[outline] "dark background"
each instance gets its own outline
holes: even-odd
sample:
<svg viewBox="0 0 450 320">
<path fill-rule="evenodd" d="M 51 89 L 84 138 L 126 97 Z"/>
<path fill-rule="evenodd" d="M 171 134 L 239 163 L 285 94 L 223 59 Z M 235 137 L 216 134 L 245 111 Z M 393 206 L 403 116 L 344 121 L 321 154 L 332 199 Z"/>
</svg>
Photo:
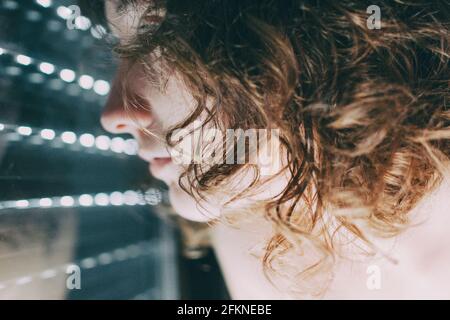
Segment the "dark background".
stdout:
<svg viewBox="0 0 450 320">
<path fill-rule="evenodd" d="M 161 205 L 167 209 L 168 201 L 165 186 L 149 177 L 146 164 L 130 152 L 120 152 L 95 146 L 84 146 L 79 139 L 82 134 L 110 136 L 99 126 L 99 116 L 108 94 L 92 88 L 81 88 L 79 80 L 82 75 L 89 75 L 95 80 L 111 81 L 115 68 L 115 61 L 110 52 L 113 39 L 108 35 L 106 26 L 101 27 L 94 22 L 86 23 L 86 19 L 72 30 L 67 23 L 76 16 L 63 16 L 75 1 L 55 0 L 30 0 L 24 1 L 2 0 L 0 6 L 0 263 L 7 263 L 10 256 L 20 252 L 24 253 L 39 240 L 52 250 L 71 250 L 73 263 L 81 266 L 83 286 L 81 290 L 67 290 L 66 299 L 201 299 L 228 298 L 226 290 L 212 250 L 203 248 L 196 259 L 187 259 L 178 224 L 161 214 Z M 140 203 L 112 203 L 112 192 L 124 192 L 133 189 Z M 59 243 L 66 236 L 61 227 L 66 224 L 74 229 L 75 239 L 68 245 Z M 5 290 L 12 290 L 19 282 L 10 281 L 7 275 L 0 274 L 0 298 L 2 282 Z M 64 142 L 61 135 L 66 130 L 76 134 L 78 140 L 71 144 Z M 89 195 L 96 200 L 87 206 L 81 206 L 78 197 L 83 194 Z M 49 140 L 42 139 L 41 129 L 52 129 L 56 136 Z M 60 71 L 68 68 L 75 73 L 74 79 L 62 79 Z M 63 196 L 73 197 L 74 203 L 65 207 L 58 204 Z M 42 73 L 42 62 L 50 63 L 55 68 L 51 74 Z M 106 205 L 98 205 L 97 194 L 105 194 L 110 202 Z M 54 204 L 49 208 L 43 208 L 39 201 L 43 198 L 51 198 Z M 21 127 L 31 128 L 31 135 L 24 135 Z M 17 200 L 27 201 L 27 208 L 20 208 Z M 17 298 L 27 298 L 27 286 L 21 285 L 24 295 Z M 30 255 L 25 253 L 22 264 L 26 265 Z M 128 143 L 131 136 L 122 136 Z"/>
</svg>

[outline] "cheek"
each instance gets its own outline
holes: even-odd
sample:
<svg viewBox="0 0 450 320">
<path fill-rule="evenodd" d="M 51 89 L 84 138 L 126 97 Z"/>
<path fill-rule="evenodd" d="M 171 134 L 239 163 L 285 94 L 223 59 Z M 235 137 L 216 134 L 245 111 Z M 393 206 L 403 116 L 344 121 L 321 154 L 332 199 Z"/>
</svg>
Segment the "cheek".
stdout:
<svg viewBox="0 0 450 320">
<path fill-rule="evenodd" d="M 192 96 L 181 82 L 172 77 L 168 81 L 165 90 L 162 92 L 154 93 L 150 100 L 157 118 L 164 129 L 168 129 L 186 120 L 195 109 L 196 103 Z"/>
</svg>

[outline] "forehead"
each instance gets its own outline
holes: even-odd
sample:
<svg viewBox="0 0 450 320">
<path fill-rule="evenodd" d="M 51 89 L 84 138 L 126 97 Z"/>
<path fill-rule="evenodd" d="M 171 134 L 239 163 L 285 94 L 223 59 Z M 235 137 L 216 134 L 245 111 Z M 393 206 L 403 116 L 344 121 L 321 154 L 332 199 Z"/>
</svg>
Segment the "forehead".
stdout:
<svg viewBox="0 0 450 320">
<path fill-rule="evenodd" d="M 149 3 L 149 1 L 127 0 L 105 0 L 105 12 L 109 27 L 112 33 L 122 41 L 125 41 L 135 33 L 138 27 L 140 19 Z"/>
</svg>

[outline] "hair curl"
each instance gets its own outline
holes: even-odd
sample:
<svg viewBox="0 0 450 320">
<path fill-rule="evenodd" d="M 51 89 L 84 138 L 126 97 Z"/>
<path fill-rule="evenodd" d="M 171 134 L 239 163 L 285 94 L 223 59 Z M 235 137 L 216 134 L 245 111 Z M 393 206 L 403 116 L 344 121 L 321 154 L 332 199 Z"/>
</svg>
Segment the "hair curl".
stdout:
<svg viewBox="0 0 450 320">
<path fill-rule="evenodd" d="M 446 1 L 385 1 L 381 4 L 381 29 L 370 30 L 366 24 L 369 14 L 365 10 L 374 1 L 318 1 L 314 0 L 268 1 L 234 0 L 192 1 L 170 0 L 152 2 L 147 12 L 163 6 L 166 10 L 165 19 L 158 28 L 137 33 L 134 41 L 117 50 L 129 59 L 144 62 L 151 66 L 147 56 L 157 48 L 166 64 L 180 75 L 197 102 L 196 112 L 173 130 L 186 127 L 204 113 L 208 114 L 205 124 L 211 122 L 221 128 L 279 128 L 283 147 L 287 152 L 287 168 L 290 174 L 289 183 L 280 196 L 264 206 L 266 216 L 277 227 L 272 239 L 267 245 L 263 260 L 267 271 L 273 269 L 274 262 L 299 245 L 311 244 L 324 255 L 299 272 L 297 278 L 307 279 L 320 272 L 335 253 L 334 234 L 342 227 L 370 246 L 369 233 L 385 237 L 396 235 L 409 225 L 408 212 L 428 193 L 439 184 L 447 169 L 450 153 L 449 67 L 450 3 Z M 189 186 L 182 186 L 194 196 L 202 197 L 211 188 L 219 185 L 241 170 L 243 166 L 219 164 L 202 171 L 201 164 L 191 164 L 185 176 L 189 177 Z M 214 101 L 213 109 L 207 107 L 208 97 Z M 172 144 L 170 131 L 167 135 L 167 143 Z"/>
</svg>

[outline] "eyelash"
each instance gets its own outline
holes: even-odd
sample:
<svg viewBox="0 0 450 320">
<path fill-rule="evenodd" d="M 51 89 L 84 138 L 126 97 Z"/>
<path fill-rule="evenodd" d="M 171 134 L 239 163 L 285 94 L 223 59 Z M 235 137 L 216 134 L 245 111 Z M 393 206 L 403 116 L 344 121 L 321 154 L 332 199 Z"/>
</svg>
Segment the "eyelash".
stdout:
<svg viewBox="0 0 450 320">
<path fill-rule="evenodd" d="M 161 25 L 162 21 L 162 20 L 161 16 L 154 15 L 143 19 L 144 21 L 144 23 L 138 27 L 138 31 L 141 32 L 154 32 Z M 154 19 L 156 18 L 156 21 L 148 21 L 146 20 Z"/>
</svg>

